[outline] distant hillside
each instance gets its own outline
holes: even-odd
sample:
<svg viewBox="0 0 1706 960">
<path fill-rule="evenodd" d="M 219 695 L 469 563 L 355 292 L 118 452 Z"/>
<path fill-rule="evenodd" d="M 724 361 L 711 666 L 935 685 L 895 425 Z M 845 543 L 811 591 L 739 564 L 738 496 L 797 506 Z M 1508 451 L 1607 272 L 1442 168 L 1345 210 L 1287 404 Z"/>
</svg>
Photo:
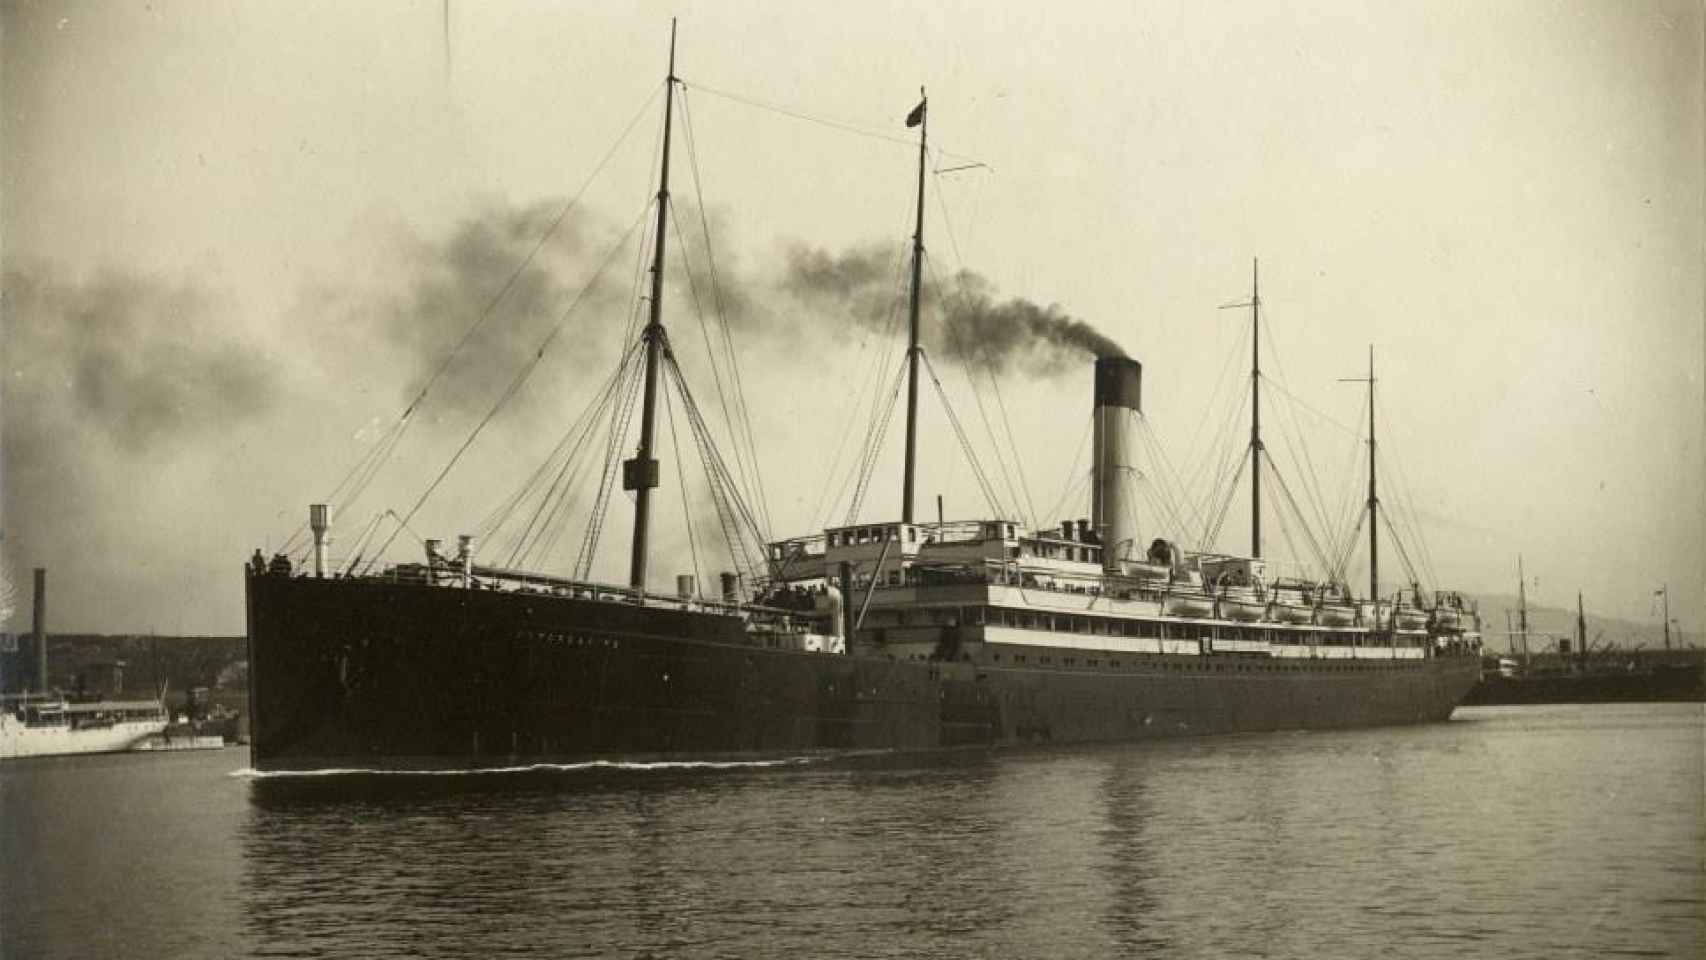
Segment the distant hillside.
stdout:
<svg viewBox="0 0 1706 960">
<path fill-rule="evenodd" d="M 1612 642 L 1621 648 L 1664 649 L 1663 629 L 1656 615 L 1649 623 L 1597 615 L 1590 608 L 1586 613 L 1588 642 L 1597 648 Z M 1502 594 L 1475 595 L 1481 614 L 1486 648 L 1497 650 L 1514 649 L 1512 639 L 1506 636 L 1508 611 L 1510 630 L 1516 630 L 1520 605 L 1517 596 Z M 1558 636 L 1570 639 L 1573 646 L 1576 633 L 1576 610 L 1536 604 L 1530 601 L 1528 613 L 1531 652 L 1537 653 L 1554 645 Z M 1673 627 L 1671 638 L 1673 648 L 1704 645 L 1699 634 L 1684 635 Z"/>
<path fill-rule="evenodd" d="M 154 695 L 164 683 L 169 694 L 181 694 L 194 687 L 241 691 L 247 684 L 246 641 L 244 637 L 195 637 L 126 635 L 50 634 L 48 646 L 50 683 L 53 687 L 69 690 L 83 689 L 104 694 Z M 0 687 L 11 693 L 34 681 L 35 659 L 28 634 L 0 645 Z"/>
</svg>

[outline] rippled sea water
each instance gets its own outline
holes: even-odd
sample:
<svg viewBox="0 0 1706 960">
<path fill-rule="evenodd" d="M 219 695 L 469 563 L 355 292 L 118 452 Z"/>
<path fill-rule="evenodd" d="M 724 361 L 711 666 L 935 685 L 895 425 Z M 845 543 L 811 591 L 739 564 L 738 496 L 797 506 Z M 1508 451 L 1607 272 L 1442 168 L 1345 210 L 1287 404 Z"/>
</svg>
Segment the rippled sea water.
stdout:
<svg viewBox="0 0 1706 960">
<path fill-rule="evenodd" d="M 251 777 L 245 751 L 33 760 L 0 766 L 0 958 L 449 957 L 1512 957 L 1701 956 L 1706 946 L 1706 715 L 1698 704 L 1463 708 L 1449 724 L 1348 732 L 1241 736 L 1157 744 L 710 769 L 582 769 L 454 776 Z"/>
</svg>

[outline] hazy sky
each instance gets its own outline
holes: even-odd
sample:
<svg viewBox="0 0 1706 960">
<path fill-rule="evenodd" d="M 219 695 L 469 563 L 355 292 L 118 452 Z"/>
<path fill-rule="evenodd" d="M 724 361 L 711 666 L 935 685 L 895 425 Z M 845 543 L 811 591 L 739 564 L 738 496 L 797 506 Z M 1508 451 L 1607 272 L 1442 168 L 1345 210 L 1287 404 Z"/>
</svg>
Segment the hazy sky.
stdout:
<svg viewBox="0 0 1706 960">
<path fill-rule="evenodd" d="M 2 19 L 0 245 L 4 260 L 4 535 L 11 571 L 48 566 L 55 630 L 241 633 L 241 563 L 253 547 L 275 548 L 363 454 L 637 116 L 639 123 L 422 412 L 422 421 L 337 531 L 346 546 L 379 509 L 406 510 L 643 207 L 654 183 L 669 16 L 680 16 L 678 58 L 695 150 L 678 133 L 675 178 L 682 230 L 696 232 L 692 158 L 733 308 L 776 535 L 804 533 L 846 471 L 829 470 L 867 371 L 895 348 L 856 311 L 792 287 L 810 250 L 829 263 L 887 262 L 909 233 L 915 152 L 899 143 L 753 108 L 728 94 L 907 139 L 902 119 L 927 85 L 939 166 L 987 165 L 934 177 L 926 236 L 935 275 L 975 269 L 1001 300 L 1020 296 L 1090 323 L 1144 362 L 1148 421 L 1182 471 L 1206 458 L 1247 348 L 1247 314 L 1216 309 L 1246 296 L 1257 256 L 1272 339 L 1270 447 L 1285 447 L 1279 387 L 1308 405 L 1296 417 L 1334 520 L 1361 499 L 1357 421 L 1369 344 L 1379 365 L 1384 493 L 1417 515 L 1437 580 L 1476 591 L 1513 591 L 1520 552 L 1538 600 L 1653 620 L 1652 590 L 1666 580 L 1685 629 L 1706 618 L 1706 305 L 1701 4 L 1690 2 L 964 4 L 676 4 L 452 3 L 447 25 L 442 2 L 7 2 Z M 411 525 L 432 537 L 471 529 L 538 464 L 609 368 L 628 317 L 637 251 L 629 244 L 514 403 Z M 1088 513 L 1068 492 L 1089 403 L 1088 361 L 1010 369 L 1001 386 L 1034 507 L 1045 524 Z M 987 512 L 931 398 L 919 500 L 944 492 L 951 518 Z M 899 424 L 874 477 L 865 519 L 897 514 Z M 689 289 L 673 276 L 665 305 L 681 352 L 699 345 Z M 617 492 L 598 571 L 623 579 L 628 506 Z M 960 369 L 937 357 L 961 416 L 986 438 Z M 658 587 L 683 568 L 681 536 L 665 534 L 652 566 Z M 1237 494 L 1219 545 L 1248 546 L 1245 494 Z M 553 567 L 567 570 L 580 534 L 571 527 Z M 1382 579 L 1403 577 L 1389 548 Z M 1289 552 L 1272 518 L 1270 551 Z"/>
</svg>

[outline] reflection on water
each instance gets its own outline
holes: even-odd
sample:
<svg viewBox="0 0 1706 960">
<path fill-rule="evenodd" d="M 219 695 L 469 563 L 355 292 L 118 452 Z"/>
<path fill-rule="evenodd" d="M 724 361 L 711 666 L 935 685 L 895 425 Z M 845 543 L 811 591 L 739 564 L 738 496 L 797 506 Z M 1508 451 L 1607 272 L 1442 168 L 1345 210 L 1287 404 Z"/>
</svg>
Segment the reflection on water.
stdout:
<svg viewBox="0 0 1706 960">
<path fill-rule="evenodd" d="M 1698 705 L 1475 709 L 1451 724 L 1338 733 L 1235 737 L 1128 747 L 896 758 L 727 769 L 539 769 L 486 776 L 229 777 L 240 758 L 90 758 L 5 768 L 0 956 L 364 956 L 1213 957 L 1254 954 L 1289 957 L 1698 955 L 1706 925 L 1706 870 L 1702 866 L 1702 716 Z"/>
</svg>

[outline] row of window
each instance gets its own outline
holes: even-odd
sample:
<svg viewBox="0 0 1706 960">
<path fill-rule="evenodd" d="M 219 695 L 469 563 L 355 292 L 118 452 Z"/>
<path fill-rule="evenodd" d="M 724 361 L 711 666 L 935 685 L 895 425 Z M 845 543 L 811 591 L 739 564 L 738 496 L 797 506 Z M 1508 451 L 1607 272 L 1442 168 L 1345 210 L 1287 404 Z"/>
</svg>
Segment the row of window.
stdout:
<svg viewBox="0 0 1706 960">
<path fill-rule="evenodd" d="M 1024 540 L 1023 544 L 1028 547 L 1035 556 L 1048 559 L 1061 559 L 1080 562 L 1101 563 L 1101 551 L 1099 547 L 1083 546 L 1042 541 Z M 1017 558 L 1021 555 L 1018 548 L 1014 548 L 1010 555 Z"/>
<path fill-rule="evenodd" d="M 1228 640 L 1265 643 L 1318 644 L 1344 646 L 1354 645 L 1367 636 L 1365 632 L 1285 630 L 1277 628 L 1126 619 L 980 606 L 904 608 L 869 611 L 864 624 L 872 628 L 918 626 L 986 625 L 1087 635 L 1149 639 Z"/>
<path fill-rule="evenodd" d="M 1131 661 L 1130 667 L 1174 672 L 1274 672 L 1303 670 L 1341 672 L 1379 668 L 1394 668 L 1416 661 L 1372 660 L 1329 662 L 1317 660 L 1281 660 L 1247 659 L 1221 660 L 1198 658 L 1187 661 Z M 1033 661 L 1030 654 L 1010 654 L 1007 662 L 1016 666 L 1025 666 L 1032 662 L 1040 666 L 1099 668 L 1121 669 L 1123 660 L 1094 658 L 1036 656 Z M 1004 662 L 1001 653 L 993 653 L 991 662 L 997 664 Z"/>
<path fill-rule="evenodd" d="M 903 529 L 906 543 L 917 543 L 918 528 L 912 526 L 888 525 L 878 525 L 827 531 L 825 536 L 826 546 L 831 547 L 856 545 L 889 541 L 901 541 Z"/>
</svg>

